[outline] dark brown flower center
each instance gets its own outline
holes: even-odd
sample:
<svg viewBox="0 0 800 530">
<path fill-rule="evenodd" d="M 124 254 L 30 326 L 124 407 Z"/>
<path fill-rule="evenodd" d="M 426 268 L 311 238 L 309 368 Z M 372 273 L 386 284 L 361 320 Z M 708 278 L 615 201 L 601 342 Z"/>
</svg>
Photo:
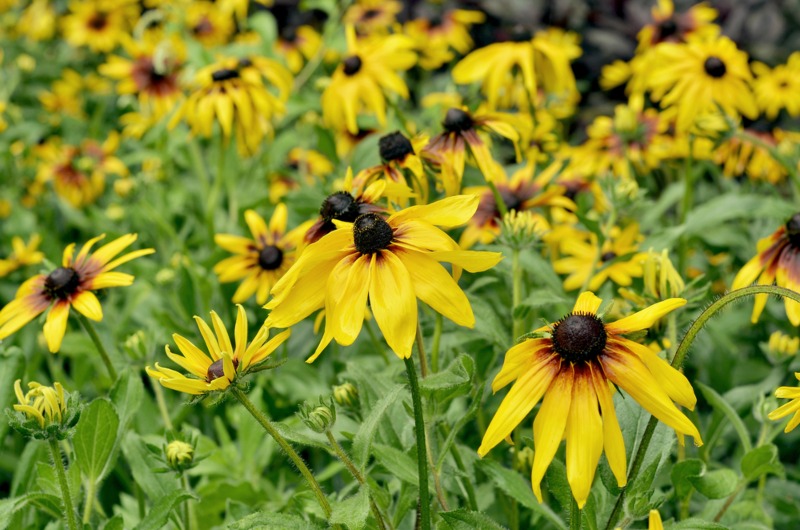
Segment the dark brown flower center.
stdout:
<svg viewBox="0 0 800 530">
<path fill-rule="evenodd" d="M 609 251 L 602 254 L 601 259 L 602 262 L 607 262 L 612 260 L 616 258 L 617 254 L 613 251 Z"/>
<path fill-rule="evenodd" d="M 393 231 L 390 225 L 380 215 L 372 213 L 368 213 L 360 216 L 356 219 L 353 228 L 354 241 L 356 249 L 362 254 L 373 254 L 388 247 L 393 238 Z"/>
<path fill-rule="evenodd" d="M 235 69 L 221 69 L 213 72 L 211 76 L 214 82 L 221 82 L 227 80 L 238 78 L 240 77 L 239 71 Z"/>
<path fill-rule="evenodd" d="M 265 270 L 273 270 L 277 269 L 281 266 L 283 259 L 283 251 L 275 245 L 269 245 L 260 250 L 258 261 L 260 267 Z"/>
<path fill-rule="evenodd" d="M 724 62 L 717 57 L 711 56 L 706 59 L 704 63 L 704 68 L 706 73 L 710 76 L 714 78 L 720 78 L 725 75 L 727 70 Z"/>
<path fill-rule="evenodd" d="M 88 21 L 88 26 L 94 30 L 99 31 L 105 28 L 107 24 L 108 20 L 107 14 L 103 12 L 99 11 L 94 13 Z"/>
<path fill-rule="evenodd" d="M 252 66 L 253 64 L 252 59 L 246 57 L 244 58 L 239 59 L 238 64 L 238 68 L 246 68 Z"/>
<path fill-rule="evenodd" d="M 591 361 L 601 354 L 606 344 L 607 334 L 602 320 L 592 314 L 571 313 L 556 324 L 552 334 L 553 348 L 566 361 L 574 363 Z"/>
<path fill-rule="evenodd" d="M 221 358 L 209 365 L 207 372 L 207 382 L 211 382 L 221 377 L 224 377 L 224 360 Z M 232 359 L 234 370 L 238 368 L 238 359 Z"/>
<path fill-rule="evenodd" d="M 800 250 L 800 212 L 795 214 L 786 222 L 785 227 L 787 235 L 792 246 Z"/>
<path fill-rule="evenodd" d="M 678 26 L 676 22 L 672 17 L 661 22 L 658 26 L 660 39 L 663 40 L 667 39 L 675 35 L 678 30 Z"/>
<path fill-rule="evenodd" d="M 344 67 L 343 72 L 344 70 L 345 75 L 350 76 L 354 75 L 359 72 L 362 66 L 362 60 L 357 55 L 353 55 L 346 58 L 343 63 Z"/>
<path fill-rule="evenodd" d="M 75 292 L 80 283 L 80 277 L 75 269 L 68 267 L 59 267 L 49 274 L 45 280 L 44 285 L 45 290 L 51 298 L 67 299 Z"/>
<path fill-rule="evenodd" d="M 320 209 L 320 215 L 326 221 L 330 221 L 334 219 L 353 223 L 359 214 L 358 204 L 355 198 L 348 192 L 342 191 L 333 194 L 329 196 L 324 200 Z"/>
<path fill-rule="evenodd" d="M 452 108 L 447 111 L 443 124 L 445 129 L 450 132 L 460 132 L 468 130 L 472 128 L 474 123 L 470 115 L 464 111 L 456 108 Z"/>
<path fill-rule="evenodd" d="M 380 138 L 379 143 L 379 147 L 380 157 L 385 161 L 403 160 L 408 154 L 414 154 L 413 146 L 409 140 L 400 132 L 394 132 Z"/>
</svg>

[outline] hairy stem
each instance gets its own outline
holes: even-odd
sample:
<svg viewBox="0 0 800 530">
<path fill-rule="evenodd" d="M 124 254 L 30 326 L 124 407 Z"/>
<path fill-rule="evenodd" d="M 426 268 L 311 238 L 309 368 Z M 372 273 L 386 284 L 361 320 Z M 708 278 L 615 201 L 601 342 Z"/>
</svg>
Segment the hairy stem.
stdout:
<svg viewBox="0 0 800 530">
<path fill-rule="evenodd" d="M 108 353 L 94 327 L 90 320 L 83 315 L 76 312 L 77 315 L 80 322 L 90 337 L 100 355 L 102 360 L 105 365 L 113 383 L 117 378 L 117 373 L 114 368 Z"/>
<path fill-rule="evenodd" d="M 419 518 L 421 530 L 431 530 L 430 501 L 428 487 L 428 465 L 427 458 L 425 430 L 421 397 L 416 370 L 412 358 L 408 358 L 404 360 L 411 390 L 415 423 L 416 444 L 418 465 L 419 485 Z"/>
<path fill-rule="evenodd" d="M 61 453 L 58 443 L 55 437 L 49 437 L 48 442 L 54 463 L 62 497 L 64 514 L 69 530 L 77 530 L 80 528 L 75 510 L 72 502 L 72 498 L 69 490 L 69 486 Z"/>
</svg>

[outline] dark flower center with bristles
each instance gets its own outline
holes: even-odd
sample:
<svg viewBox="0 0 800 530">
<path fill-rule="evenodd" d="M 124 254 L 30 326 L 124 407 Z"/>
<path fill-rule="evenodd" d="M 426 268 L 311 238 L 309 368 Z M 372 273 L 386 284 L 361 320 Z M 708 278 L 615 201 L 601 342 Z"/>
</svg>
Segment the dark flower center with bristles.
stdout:
<svg viewBox="0 0 800 530">
<path fill-rule="evenodd" d="M 445 129 L 450 132 L 460 132 L 468 130 L 472 128 L 474 123 L 472 117 L 465 111 L 456 108 L 452 108 L 447 111 L 443 124 Z"/>
<path fill-rule="evenodd" d="M 263 247 L 259 253 L 258 262 L 260 267 L 265 270 L 273 270 L 277 269 L 281 266 L 283 259 L 283 252 L 279 247 L 272 245 Z"/>
<path fill-rule="evenodd" d="M 59 267 L 49 274 L 46 278 L 44 284 L 45 291 L 52 298 L 66 299 L 75 292 L 80 283 L 80 277 L 75 269 L 68 267 Z"/>
<path fill-rule="evenodd" d="M 224 360 L 221 358 L 216 361 L 212 363 L 209 367 L 207 371 L 207 382 L 211 382 L 219 378 L 224 376 Z M 234 370 L 238 368 L 238 359 L 232 359 Z"/>
<path fill-rule="evenodd" d="M 388 247 L 393 238 L 393 231 L 390 225 L 380 215 L 372 213 L 360 215 L 356 220 L 353 227 L 354 243 L 357 250 L 362 254 L 373 254 Z"/>
<path fill-rule="evenodd" d="M 379 148 L 380 156 L 383 160 L 387 161 L 403 160 L 408 154 L 414 154 L 413 146 L 410 141 L 400 132 L 394 132 L 380 138 L 379 143 Z"/>
<path fill-rule="evenodd" d="M 358 203 L 352 195 L 345 191 L 333 193 L 324 200 L 320 209 L 320 215 L 326 221 L 330 221 L 333 219 L 349 222 L 354 222 L 359 213 Z"/>
<path fill-rule="evenodd" d="M 288 25 L 280 30 L 280 38 L 285 41 L 289 43 L 294 43 L 297 38 L 297 26 L 292 25 Z"/>
<path fill-rule="evenodd" d="M 92 15 L 92 16 L 88 21 L 88 25 L 93 29 L 99 31 L 105 28 L 107 24 L 108 20 L 107 14 L 103 12 L 99 11 Z"/>
<path fill-rule="evenodd" d="M 238 70 L 234 69 L 221 69 L 213 72 L 211 76 L 214 82 L 219 82 L 232 79 L 239 78 L 240 74 Z"/>
<path fill-rule="evenodd" d="M 238 68 L 246 68 L 252 66 L 253 64 L 252 60 L 249 58 L 240 58 L 238 62 Z"/>
<path fill-rule="evenodd" d="M 658 25 L 660 39 L 664 40 L 675 35 L 678 30 L 678 26 L 676 22 L 672 17 L 668 19 L 663 21 Z"/>
<path fill-rule="evenodd" d="M 605 347 L 607 338 L 607 334 L 602 320 L 592 314 L 572 313 L 556 323 L 552 335 L 552 341 L 555 351 L 566 361 L 574 363 L 591 361 L 600 355 Z"/>
<path fill-rule="evenodd" d="M 800 249 L 800 211 L 791 217 L 786 223 L 785 226 L 786 232 L 790 242 L 795 248 Z"/>
<path fill-rule="evenodd" d="M 601 259 L 602 262 L 607 262 L 612 260 L 616 258 L 617 254 L 613 251 L 609 251 L 602 254 Z"/>
<path fill-rule="evenodd" d="M 704 69 L 706 73 L 710 76 L 714 78 L 720 78 L 725 75 L 727 70 L 724 62 L 717 57 L 711 56 L 706 59 L 704 63 Z"/>
<path fill-rule="evenodd" d="M 372 8 L 374 9 L 369 9 L 364 12 L 361 19 L 367 21 L 377 17 L 377 16 L 381 14 L 381 10 Z"/>
<path fill-rule="evenodd" d="M 350 76 L 354 75 L 359 72 L 362 66 L 362 60 L 357 55 L 353 55 L 346 58 L 343 63 L 344 67 L 343 72 L 344 70 L 345 75 Z"/>
<path fill-rule="evenodd" d="M 499 194 L 503 201 L 507 211 L 519 210 L 522 205 L 522 201 L 520 197 L 516 194 L 509 188 L 505 186 L 497 186 Z"/>
</svg>

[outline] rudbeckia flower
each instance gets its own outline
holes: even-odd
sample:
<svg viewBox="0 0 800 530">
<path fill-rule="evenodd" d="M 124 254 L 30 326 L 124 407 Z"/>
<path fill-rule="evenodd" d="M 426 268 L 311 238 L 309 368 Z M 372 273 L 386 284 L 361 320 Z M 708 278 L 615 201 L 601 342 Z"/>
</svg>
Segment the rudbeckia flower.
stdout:
<svg viewBox="0 0 800 530">
<path fill-rule="evenodd" d="M 703 2 L 691 7 L 684 13 L 675 13 L 673 0 L 658 0 L 656 5 L 651 9 L 652 22 L 642 27 L 637 36 L 638 43 L 637 54 L 664 42 L 684 42 L 687 38 L 700 36 L 713 37 L 719 34 L 719 27 L 712 23 L 717 17 L 717 10 Z"/>
<path fill-rule="evenodd" d="M 775 421 L 791 414 L 793 415 L 791 419 L 786 426 L 784 432 L 789 433 L 800 424 L 800 387 L 779 387 L 775 393 L 776 397 L 783 399 L 790 399 L 791 401 L 785 404 L 768 414 L 769 419 Z M 795 372 L 795 377 L 800 381 L 800 372 Z"/>
<path fill-rule="evenodd" d="M 741 114 L 754 120 L 758 112 L 750 86 L 751 76 L 746 53 L 737 49 L 736 44 L 725 36 L 710 40 L 692 40 L 683 44 L 664 43 L 658 47 L 652 64 L 656 65 L 648 75 L 648 81 L 653 99 L 664 108 L 674 107 L 677 114 L 676 127 L 679 132 L 687 131 L 692 125 L 696 116 L 715 110 L 718 104 L 727 114 L 737 117 Z"/>
<path fill-rule="evenodd" d="M 138 238 L 136 234 L 127 234 L 104 245 L 90 254 L 92 247 L 105 236 L 101 235 L 88 241 L 75 257 L 75 243 L 66 246 L 63 254 L 62 265 L 48 274 L 39 274 L 27 280 L 20 286 L 15 298 L 0 310 L 0 340 L 7 337 L 50 308 L 44 326 L 44 333 L 50 352 L 58 352 L 65 333 L 70 306 L 87 318 L 96 321 L 102 320 L 103 315 L 100 303 L 93 291 L 107 288 L 132 285 L 134 279 L 132 275 L 113 271 L 119 266 L 133 259 L 154 253 L 154 249 L 143 249 L 134 251 L 119 257 L 115 257 Z"/>
<path fill-rule="evenodd" d="M 770 285 L 775 282 L 780 286 L 800 293 L 800 213 L 796 213 L 770 236 L 759 240 L 757 247 L 757 255 L 747 262 L 735 277 L 731 286 L 734 290 L 749 286 L 757 280 L 757 284 Z M 800 326 L 800 303 L 785 298 L 785 306 L 787 315 L 791 323 L 795 326 Z M 751 319 L 753 323 L 757 322 L 768 298 L 767 294 L 757 294 Z"/>
<path fill-rule="evenodd" d="M 800 115 L 800 52 L 794 52 L 789 58 L 786 64 L 779 65 L 772 69 L 760 62 L 752 63 L 752 69 L 755 74 L 753 85 L 756 101 L 761 111 L 771 120 L 776 120 L 781 109 L 785 109 L 788 114 L 793 117 Z"/>
<path fill-rule="evenodd" d="M 252 341 L 248 344 L 248 325 L 246 311 L 239 304 L 234 332 L 235 345 L 231 340 L 225 325 L 214 310 L 210 312 L 213 329 L 199 316 L 194 317 L 206 347 L 205 351 L 195 346 L 192 342 L 178 334 L 172 334 L 181 355 L 171 352 L 169 345 L 165 346 L 167 357 L 191 374 L 188 376 L 155 363 L 155 368 L 146 367 L 146 372 L 164 387 L 193 395 L 199 395 L 227 389 L 236 378 L 245 375 L 250 368 L 262 362 L 278 348 L 290 335 L 291 330 L 286 330 L 269 339 L 269 327 L 265 325 L 261 327 Z"/>
<path fill-rule="evenodd" d="M 325 329 L 319 346 L 307 362 L 315 360 L 332 339 L 343 345 L 351 345 L 360 333 L 368 301 L 372 313 L 390 348 L 401 358 L 410 358 L 418 321 L 417 298 L 459 325 L 470 327 L 474 326 L 474 316 L 468 300 L 454 279 L 439 262 L 451 262 L 457 277 L 462 268 L 472 272 L 479 272 L 494 266 L 502 257 L 499 253 L 462 251 L 452 239 L 438 227 L 449 228 L 464 224 L 474 213 L 478 205 L 477 196 L 455 196 L 428 205 L 412 206 L 388 217 L 375 213 L 362 214 L 352 223 L 339 223 L 339 228 L 305 249 L 295 264 L 273 288 L 273 298 L 265 307 L 272 310 L 266 322 L 271 326 L 288 327 L 302 320 L 318 309 L 325 308 Z"/>
<path fill-rule="evenodd" d="M 135 23 L 138 18 L 139 10 L 136 0 L 71 0 L 68 5 L 69 13 L 61 20 L 65 39 L 70 44 L 77 47 L 88 46 L 93 52 L 108 52 L 112 51 Z"/>
<path fill-rule="evenodd" d="M 275 43 L 274 48 L 277 53 L 283 56 L 290 70 L 293 74 L 297 74 L 303 68 L 305 61 L 309 60 L 317 54 L 322 44 L 322 39 L 318 32 L 312 27 L 308 25 L 302 25 L 298 26 L 288 25 L 281 29 L 279 36 Z"/>
<path fill-rule="evenodd" d="M 725 176 L 734 178 L 744 176 L 753 181 L 763 181 L 775 184 L 783 181 L 788 174 L 785 166 L 774 158 L 767 146 L 772 146 L 780 149 L 780 143 L 774 134 L 767 132 L 752 130 L 746 130 L 747 135 L 758 138 L 760 142 L 753 141 L 746 137 L 733 136 L 721 143 L 713 152 L 713 160 L 722 168 L 722 172 Z"/>
<path fill-rule="evenodd" d="M 397 131 L 384 136 L 379 139 L 379 152 L 382 164 L 360 171 L 353 181 L 356 186 L 367 186 L 379 178 L 401 186 L 388 186 L 383 195 L 401 205 L 406 205 L 409 197 L 407 183 L 411 185 L 418 198 L 418 203 L 426 203 L 428 195 L 428 182 L 420 155 L 421 151 L 428 142 L 428 137 L 424 134 L 408 140 L 402 133 Z"/>
<path fill-rule="evenodd" d="M 228 42 L 235 29 L 232 13 L 226 11 L 214 3 L 206 1 L 193 1 L 186 8 L 185 14 L 186 18 L 185 24 L 193 37 L 207 47 L 223 45 Z"/>
<path fill-rule="evenodd" d="M 302 244 L 303 237 L 311 222 L 306 223 L 286 233 L 287 213 L 285 204 L 278 204 L 268 225 L 261 216 L 253 210 L 246 210 L 245 219 L 254 239 L 228 234 L 215 234 L 215 243 L 224 249 L 237 255 L 225 259 L 216 264 L 213 270 L 219 277 L 220 283 L 225 283 L 242 280 L 233 297 L 233 303 L 244 302 L 255 294 L 257 303 L 263 305 L 267 300 L 270 290 L 276 282 L 289 268 L 294 262 L 297 247 Z"/>
<path fill-rule="evenodd" d="M 606 324 L 597 313 L 602 301 L 588 290 L 580 295 L 571 313 L 555 323 L 537 330 L 541 337 L 527 339 L 512 347 L 506 354 L 502 369 L 491 383 L 494 392 L 514 382 L 489 425 L 478 450 L 482 457 L 507 437 L 541 400 L 541 406 L 533 423 L 534 453 L 531 478 L 534 495 L 542 502 L 541 481 L 562 440 L 566 437 L 566 458 L 567 478 L 579 509 L 584 506 L 588 498 L 600 456 L 604 452 L 619 486 L 626 486 L 626 449 L 612 400 L 613 385 L 623 390 L 655 417 L 682 435 L 690 434 L 698 445 L 703 444 L 698 430 L 673 402 L 693 410 L 697 400 L 687 378 L 649 348 L 623 336 L 651 327 L 660 318 L 685 304 L 686 300 L 678 298 L 666 300 L 618 321 Z"/>
<path fill-rule="evenodd" d="M 404 32 L 416 42 L 420 66 L 427 70 L 436 70 L 454 58 L 454 51 L 463 55 L 470 51 L 474 45 L 470 33 L 472 25 L 482 23 L 485 19 L 484 12 L 458 9 L 453 9 L 431 17 L 416 18 L 405 23 Z"/>
<path fill-rule="evenodd" d="M 0 259 L 0 277 L 3 277 L 24 266 L 38 264 L 44 259 L 44 254 L 37 250 L 41 241 L 41 237 L 37 234 L 33 234 L 27 245 L 22 238 L 16 236 L 11 239 L 12 253 L 5 259 Z"/>
<path fill-rule="evenodd" d="M 344 23 L 354 26 L 360 35 L 385 34 L 396 21 L 397 14 L 403 10 L 403 3 L 397 0 L 358 0 L 349 6 L 343 18 Z"/>
<path fill-rule="evenodd" d="M 460 192 L 468 147 L 473 159 L 487 181 L 496 181 L 502 173 L 502 168 L 493 158 L 489 149 L 488 138 L 482 138 L 479 132 L 488 131 L 494 132 L 512 141 L 516 150 L 519 134 L 512 124 L 516 122 L 513 115 L 501 113 L 483 113 L 472 115 L 464 108 L 452 108 L 447 111 L 443 124 L 444 131 L 430 140 L 423 150 L 423 158 L 441 167 L 441 183 L 446 195 L 454 195 Z"/>
<path fill-rule="evenodd" d="M 357 115 L 365 110 L 375 116 L 381 126 L 386 126 L 386 106 L 385 93 L 390 92 L 398 95 L 404 99 L 408 99 L 408 88 L 397 72 L 407 70 L 413 66 L 416 60 L 413 41 L 404 35 L 377 36 L 358 40 L 353 25 L 346 26 L 347 54 L 333 74 L 331 81 L 322 94 L 323 119 L 325 124 L 338 131 L 346 130 L 352 134 L 358 133 Z"/>
</svg>

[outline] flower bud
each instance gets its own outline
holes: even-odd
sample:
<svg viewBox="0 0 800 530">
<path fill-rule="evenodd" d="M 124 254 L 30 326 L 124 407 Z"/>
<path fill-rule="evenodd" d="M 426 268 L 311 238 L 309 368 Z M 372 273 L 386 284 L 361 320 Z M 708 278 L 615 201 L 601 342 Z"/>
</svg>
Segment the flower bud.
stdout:
<svg viewBox="0 0 800 530">
<path fill-rule="evenodd" d="M 321 433 L 327 432 L 334 426 L 336 419 L 336 412 L 333 400 L 329 398 L 327 401 L 322 399 L 315 405 L 307 402 L 303 404 L 299 413 L 300 417 L 307 427 L 316 432 Z"/>
<path fill-rule="evenodd" d="M 659 300 L 663 300 L 681 295 L 685 287 L 685 283 L 673 265 L 669 258 L 668 252 L 665 248 L 660 254 L 650 250 L 645 259 L 643 265 L 644 292 L 648 295 Z"/>
<path fill-rule="evenodd" d="M 359 394 L 357 388 L 351 383 L 347 382 L 341 385 L 335 385 L 333 388 L 333 398 L 338 405 L 348 408 L 352 408 L 357 406 L 359 401 Z"/>
<path fill-rule="evenodd" d="M 174 471 L 181 472 L 192 467 L 194 459 L 194 449 L 193 445 L 184 441 L 176 439 L 165 446 L 164 450 L 167 463 Z"/>
<path fill-rule="evenodd" d="M 777 330 L 770 335 L 768 346 L 769 355 L 777 360 L 794 356 L 795 356 L 800 348 L 800 337 L 791 337 Z"/>
<path fill-rule="evenodd" d="M 18 414 L 9 413 L 10 422 L 11 426 L 23 434 L 38 439 L 49 439 L 53 437 L 60 440 L 68 437 L 80 417 L 80 405 L 76 396 L 66 392 L 58 381 L 51 387 L 42 385 L 34 381 L 28 383 L 28 392 L 24 394 L 21 385 L 21 380 L 17 379 L 14 388 L 18 403 L 12 406 Z"/>
</svg>

